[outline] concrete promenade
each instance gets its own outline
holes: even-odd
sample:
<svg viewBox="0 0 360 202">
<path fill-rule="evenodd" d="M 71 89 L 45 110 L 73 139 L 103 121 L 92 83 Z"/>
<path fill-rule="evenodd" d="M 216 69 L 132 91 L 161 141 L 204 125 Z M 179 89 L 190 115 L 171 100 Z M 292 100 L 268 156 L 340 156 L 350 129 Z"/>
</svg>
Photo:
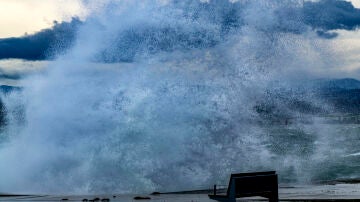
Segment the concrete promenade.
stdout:
<svg viewBox="0 0 360 202">
<path fill-rule="evenodd" d="M 167 202 L 216 202 L 209 199 L 206 193 L 198 193 L 196 194 L 171 194 L 149 195 L 83 195 L 72 195 L 66 196 L 64 195 L 60 196 L 52 195 L 38 195 L 16 196 L 1 196 L 0 201 L 76 201 L 115 201 L 129 202 L 140 201 Z M 337 184 L 335 185 L 309 185 L 289 187 L 279 187 L 279 196 L 281 201 L 360 201 L 360 184 Z M 267 201 L 266 199 L 259 197 L 254 198 L 238 199 L 238 201 Z M 150 199 L 136 200 L 133 198 L 137 196 L 150 197 Z"/>
</svg>

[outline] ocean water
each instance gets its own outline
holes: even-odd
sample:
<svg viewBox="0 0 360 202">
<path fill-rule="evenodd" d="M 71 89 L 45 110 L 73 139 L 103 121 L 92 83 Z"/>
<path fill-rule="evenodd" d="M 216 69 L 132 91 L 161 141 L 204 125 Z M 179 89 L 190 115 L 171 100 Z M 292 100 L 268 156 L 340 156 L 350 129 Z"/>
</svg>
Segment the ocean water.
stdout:
<svg viewBox="0 0 360 202">
<path fill-rule="evenodd" d="M 322 69 L 332 64 L 333 55 L 328 40 L 319 36 L 301 16 L 303 1 L 290 0 L 256 1 L 225 1 L 221 0 L 203 1 L 190 0 L 184 1 L 125 1 L 83 1 L 91 14 L 79 29 L 72 48 L 49 63 L 44 72 L 28 77 L 22 81 L 23 90 L 1 96 L 5 106 L 7 125 L 1 132 L 0 157 L 0 192 L 71 194 L 98 193 L 132 193 L 207 188 L 215 183 L 224 184 L 231 172 L 240 172 L 266 170 L 278 170 L 282 183 L 311 183 L 342 178 L 359 178 L 359 124 L 336 124 L 327 122 L 324 112 L 331 111 L 331 104 L 311 95 L 311 89 L 294 90 L 300 81 L 320 77 L 309 69 L 315 68 Z M 303 111 L 288 104 L 297 102 L 318 110 Z M 283 89 L 296 92 L 283 95 L 286 99 L 275 99 Z M 275 106 L 271 112 L 267 111 L 267 105 Z"/>
</svg>

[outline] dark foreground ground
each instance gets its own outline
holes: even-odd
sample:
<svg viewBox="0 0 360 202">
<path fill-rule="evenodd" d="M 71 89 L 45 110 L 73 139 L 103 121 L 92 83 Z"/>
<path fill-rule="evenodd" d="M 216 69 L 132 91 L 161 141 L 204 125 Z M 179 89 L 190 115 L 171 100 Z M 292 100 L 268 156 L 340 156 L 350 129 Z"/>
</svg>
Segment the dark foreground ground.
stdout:
<svg viewBox="0 0 360 202">
<path fill-rule="evenodd" d="M 63 195 L 59 196 L 55 195 L 24 195 L 20 196 L 0 195 L 0 201 L 87 201 L 121 201 L 125 202 L 140 201 L 173 202 L 208 202 L 213 201 L 208 198 L 206 191 L 200 191 L 198 192 L 183 192 L 167 194 L 151 195 L 74 195 Z M 288 187 L 279 187 L 279 196 L 281 201 L 360 201 L 360 184 L 336 184 L 334 185 L 312 185 Z M 253 197 L 255 198 L 238 199 L 238 201 L 267 201 L 266 199 L 259 197 Z M 135 196 L 148 197 L 151 199 L 134 200 Z"/>
</svg>

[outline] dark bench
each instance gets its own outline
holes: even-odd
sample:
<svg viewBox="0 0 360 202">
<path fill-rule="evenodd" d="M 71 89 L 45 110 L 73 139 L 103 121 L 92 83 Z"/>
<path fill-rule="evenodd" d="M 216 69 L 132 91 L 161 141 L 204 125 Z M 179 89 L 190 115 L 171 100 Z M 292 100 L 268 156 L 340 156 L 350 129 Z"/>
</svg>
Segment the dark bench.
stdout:
<svg viewBox="0 0 360 202">
<path fill-rule="evenodd" d="M 214 194 L 210 194 L 209 197 L 211 199 L 225 202 L 235 202 L 237 198 L 245 197 L 258 196 L 268 198 L 270 202 L 278 202 L 278 182 L 277 175 L 275 171 L 269 171 L 267 172 L 243 173 L 231 174 L 229 185 L 227 190 L 226 195 L 218 195 L 216 192 L 216 184 L 214 187 Z"/>
</svg>

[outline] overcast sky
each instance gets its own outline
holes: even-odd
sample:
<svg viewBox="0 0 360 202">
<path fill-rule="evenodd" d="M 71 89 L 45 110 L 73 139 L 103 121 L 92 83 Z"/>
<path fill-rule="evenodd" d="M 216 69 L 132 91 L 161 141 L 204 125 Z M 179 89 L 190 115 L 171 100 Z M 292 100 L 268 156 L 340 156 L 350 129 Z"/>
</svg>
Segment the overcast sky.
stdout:
<svg viewBox="0 0 360 202">
<path fill-rule="evenodd" d="M 360 6 L 360 0 L 348 0 L 353 3 L 354 6 L 359 8 Z"/>
<path fill-rule="evenodd" d="M 0 38 L 13 37 L 21 36 L 25 33 L 31 34 L 42 29 L 52 26 L 54 20 L 60 21 L 65 20 L 70 20 L 72 16 L 78 16 L 82 17 L 85 16 L 85 11 L 82 7 L 82 4 L 80 0 L 0 0 Z"/>
</svg>

